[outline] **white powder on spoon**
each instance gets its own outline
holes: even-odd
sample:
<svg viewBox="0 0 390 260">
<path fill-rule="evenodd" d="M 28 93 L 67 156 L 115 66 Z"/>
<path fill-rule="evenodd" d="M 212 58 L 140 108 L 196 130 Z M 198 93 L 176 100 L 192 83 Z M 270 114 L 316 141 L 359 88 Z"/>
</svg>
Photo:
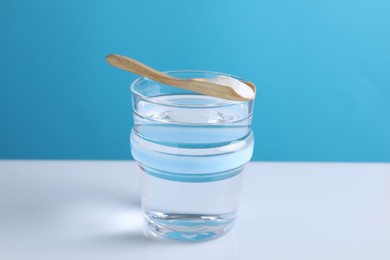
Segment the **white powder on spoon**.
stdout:
<svg viewBox="0 0 390 260">
<path fill-rule="evenodd" d="M 228 76 L 222 75 L 220 75 L 215 77 L 207 79 L 208 82 L 216 84 L 228 86 L 234 89 L 236 93 L 237 93 L 241 96 L 248 99 L 253 99 L 255 95 L 255 92 L 246 84 L 238 80 Z"/>
</svg>

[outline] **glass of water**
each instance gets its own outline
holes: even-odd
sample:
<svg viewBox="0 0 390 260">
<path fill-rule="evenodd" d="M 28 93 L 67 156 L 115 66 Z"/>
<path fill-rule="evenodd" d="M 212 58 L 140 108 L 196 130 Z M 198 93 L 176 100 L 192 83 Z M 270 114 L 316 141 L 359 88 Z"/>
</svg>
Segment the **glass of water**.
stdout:
<svg viewBox="0 0 390 260">
<path fill-rule="evenodd" d="M 242 170 L 253 154 L 254 139 L 251 127 L 253 101 L 236 102 L 203 95 L 186 90 L 162 84 L 147 78 L 139 78 L 131 84 L 134 125 L 131 134 L 131 151 L 140 168 L 142 185 L 142 206 L 148 234 L 154 237 L 186 241 L 200 241 L 216 238 L 228 232 L 233 226 L 236 219 L 239 206 L 242 180 Z M 227 74 L 202 71 L 170 71 L 168 75 L 181 78 L 210 78 L 220 75 L 226 75 L 240 80 L 244 80 Z"/>
</svg>

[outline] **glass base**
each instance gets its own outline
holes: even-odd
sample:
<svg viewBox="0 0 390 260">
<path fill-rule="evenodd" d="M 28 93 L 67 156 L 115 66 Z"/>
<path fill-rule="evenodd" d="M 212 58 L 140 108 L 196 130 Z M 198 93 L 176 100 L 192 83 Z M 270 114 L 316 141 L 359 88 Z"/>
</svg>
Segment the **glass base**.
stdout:
<svg viewBox="0 0 390 260">
<path fill-rule="evenodd" d="M 234 225 L 236 217 L 236 213 L 225 214 L 221 215 L 182 214 L 173 214 L 149 211 L 144 214 L 147 227 L 147 235 L 155 238 L 176 240 L 188 242 L 196 242 L 214 239 L 222 236 L 231 230 Z"/>
</svg>

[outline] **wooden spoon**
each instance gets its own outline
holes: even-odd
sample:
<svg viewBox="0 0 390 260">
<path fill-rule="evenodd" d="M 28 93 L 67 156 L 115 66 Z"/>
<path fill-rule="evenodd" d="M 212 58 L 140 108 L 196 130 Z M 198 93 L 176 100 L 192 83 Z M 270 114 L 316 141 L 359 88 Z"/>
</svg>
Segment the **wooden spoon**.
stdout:
<svg viewBox="0 0 390 260">
<path fill-rule="evenodd" d="M 234 89 L 232 87 L 228 86 L 211 83 L 206 81 L 206 79 L 183 79 L 172 77 L 168 75 L 153 69 L 135 60 L 128 57 L 114 54 L 106 56 L 106 61 L 113 66 L 118 68 L 132 72 L 139 75 L 156 81 L 164 84 L 189 90 L 202 94 L 234 101 L 248 101 L 254 99 L 255 95 L 251 98 L 244 97 Z M 250 82 L 245 82 L 256 94 L 256 88 L 254 84 Z"/>
</svg>

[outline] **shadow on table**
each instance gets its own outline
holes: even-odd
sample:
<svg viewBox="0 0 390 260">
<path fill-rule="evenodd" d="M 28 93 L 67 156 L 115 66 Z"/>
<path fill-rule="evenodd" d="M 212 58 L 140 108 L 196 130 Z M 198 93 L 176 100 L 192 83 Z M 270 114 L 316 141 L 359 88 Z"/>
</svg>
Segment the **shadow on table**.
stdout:
<svg viewBox="0 0 390 260">
<path fill-rule="evenodd" d="M 162 242 L 147 237 L 144 235 L 142 231 L 138 231 L 134 232 L 120 233 L 114 234 L 110 234 L 108 233 L 97 236 L 93 239 L 93 243 L 102 244 L 103 244 L 107 246 L 136 246 L 148 244 L 159 244 Z"/>
</svg>

